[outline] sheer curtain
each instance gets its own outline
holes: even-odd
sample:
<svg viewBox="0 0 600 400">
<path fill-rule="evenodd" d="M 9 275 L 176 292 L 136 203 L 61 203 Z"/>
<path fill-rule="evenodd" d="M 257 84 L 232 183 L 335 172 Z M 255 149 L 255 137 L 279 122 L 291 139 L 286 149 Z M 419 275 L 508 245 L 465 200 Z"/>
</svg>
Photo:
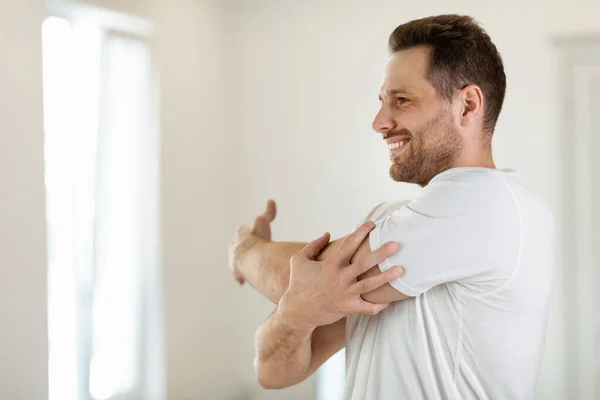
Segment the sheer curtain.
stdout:
<svg viewBox="0 0 600 400">
<path fill-rule="evenodd" d="M 150 47 L 145 39 L 51 16 L 43 26 L 47 209 L 49 237 L 49 282 L 50 400 L 156 399 L 161 397 L 162 361 L 161 310 L 158 239 L 158 139 L 151 113 L 153 91 Z"/>
<path fill-rule="evenodd" d="M 144 170 L 141 156 L 146 140 L 148 114 L 145 104 L 148 97 L 149 67 L 149 55 L 146 45 L 137 41 L 112 34 L 106 37 L 104 48 L 105 56 L 101 103 L 101 123 L 98 137 L 95 236 L 95 270 L 92 315 L 93 333 L 91 347 L 90 391 L 94 399 L 108 399 L 119 393 L 138 393 L 142 365 L 141 360 L 142 345 L 141 336 L 144 288 L 144 269 L 142 249 L 144 230 Z"/>
</svg>

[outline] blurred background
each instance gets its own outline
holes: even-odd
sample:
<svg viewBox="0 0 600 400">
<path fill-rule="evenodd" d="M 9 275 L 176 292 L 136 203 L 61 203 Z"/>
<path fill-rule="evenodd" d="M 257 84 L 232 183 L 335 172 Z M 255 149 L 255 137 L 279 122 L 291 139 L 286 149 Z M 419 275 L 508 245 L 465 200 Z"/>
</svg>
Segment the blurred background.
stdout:
<svg viewBox="0 0 600 400">
<path fill-rule="evenodd" d="M 346 234 L 378 202 L 411 198 L 419 188 L 390 181 L 387 148 L 369 127 L 378 107 L 377 96 L 387 58 L 387 37 L 396 26 L 411 19 L 445 13 L 469 14 L 481 22 L 503 55 L 508 82 L 507 97 L 494 138 L 496 165 L 521 169 L 553 209 L 559 228 L 559 268 L 552 300 L 544 361 L 538 387 L 537 399 L 600 399 L 600 315 L 597 311 L 600 253 L 600 161 L 593 154 L 600 144 L 600 4 L 595 0 L 430 1 L 426 2 L 342 0 L 98 0 L 82 2 L 31 0 L 0 0 L 0 399 L 63 400 L 147 399 L 151 400 L 338 399 L 344 378 L 344 353 L 338 354 L 308 381 L 280 392 L 259 389 L 253 371 L 254 333 L 273 307 L 248 287 L 238 288 L 227 269 L 227 242 L 238 225 L 251 222 L 271 197 L 279 203 L 279 214 L 274 226 L 274 240 L 308 241 L 329 230 L 335 238 Z"/>
</svg>

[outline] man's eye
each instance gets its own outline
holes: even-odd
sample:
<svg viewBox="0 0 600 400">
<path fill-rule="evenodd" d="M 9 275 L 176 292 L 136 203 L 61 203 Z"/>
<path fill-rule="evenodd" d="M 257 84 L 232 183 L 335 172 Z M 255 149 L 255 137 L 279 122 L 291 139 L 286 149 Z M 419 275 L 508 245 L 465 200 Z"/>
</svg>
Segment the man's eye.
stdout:
<svg viewBox="0 0 600 400">
<path fill-rule="evenodd" d="M 405 103 L 409 100 L 407 98 L 403 97 L 397 97 L 397 102 L 401 104 Z"/>
</svg>

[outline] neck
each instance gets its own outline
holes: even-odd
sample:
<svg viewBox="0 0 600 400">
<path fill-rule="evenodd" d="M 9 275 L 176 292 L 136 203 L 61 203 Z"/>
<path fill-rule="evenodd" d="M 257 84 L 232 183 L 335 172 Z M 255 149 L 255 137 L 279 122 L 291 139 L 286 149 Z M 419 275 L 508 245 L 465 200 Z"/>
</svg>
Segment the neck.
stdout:
<svg viewBox="0 0 600 400">
<path fill-rule="evenodd" d="M 479 145 L 465 148 L 461 154 L 452 164 L 451 168 L 466 167 L 476 167 L 496 169 L 496 168 L 491 149 L 491 143 L 486 145 Z"/>
<path fill-rule="evenodd" d="M 461 152 L 446 169 L 461 168 L 483 168 L 496 169 L 495 162 L 494 162 L 490 143 L 482 146 L 481 145 L 463 148 Z M 429 181 L 426 182 L 418 183 L 419 186 L 424 187 L 428 185 Z"/>
<path fill-rule="evenodd" d="M 451 168 L 470 167 L 476 167 L 485 168 L 496 169 L 496 167 L 493 158 L 489 157 L 490 158 L 472 159 L 464 159 L 458 160 L 451 165 Z"/>
</svg>

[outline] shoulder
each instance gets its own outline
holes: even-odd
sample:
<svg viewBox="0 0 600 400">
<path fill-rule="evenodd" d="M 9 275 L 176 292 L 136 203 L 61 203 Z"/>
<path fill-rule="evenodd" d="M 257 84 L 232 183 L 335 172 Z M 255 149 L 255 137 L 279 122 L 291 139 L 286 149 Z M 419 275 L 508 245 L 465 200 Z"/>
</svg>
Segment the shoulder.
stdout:
<svg viewBox="0 0 600 400">
<path fill-rule="evenodd" d="M 514 211 L 515 203 L 510 191 L 501 172 L 483 168 L 456 168 L 442 173 L 435 177 L 408 206 L 412 210 L 421 214 L 436 218 L 458 217 L 478 213 L 497 213 L 503 210 L 510 212 Z"/>
<path fill-rule="evenodd" d="M 399 201 L 392 201 L 384 202 L 380 203 L 371 209 L 356 225 L 357 227 L 362 224 L 368 221 L 376 222 L 383 219 L 388 217 L 401 208 L 409 204 L 411 200 L 401 200 Z"/>
</svg>

